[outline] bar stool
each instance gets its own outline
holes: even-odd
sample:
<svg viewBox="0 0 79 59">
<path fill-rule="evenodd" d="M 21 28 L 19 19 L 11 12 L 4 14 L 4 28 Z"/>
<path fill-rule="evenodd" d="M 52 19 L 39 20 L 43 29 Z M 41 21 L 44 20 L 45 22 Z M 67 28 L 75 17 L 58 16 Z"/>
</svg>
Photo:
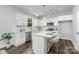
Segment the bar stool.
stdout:
<svg viewBox="0 0 79 59">
<path fill-rule="evenodd" d="M 56 53 L 58 53 L 59 48 L 58 50 L 59 45 L 58 44 L 60 37 L 60 35 L 58 35 L 56 36 L 51 39 L 50 40 L 50 41 L 57 46 L 55 46 L 56 50 Z"/>
</svg>

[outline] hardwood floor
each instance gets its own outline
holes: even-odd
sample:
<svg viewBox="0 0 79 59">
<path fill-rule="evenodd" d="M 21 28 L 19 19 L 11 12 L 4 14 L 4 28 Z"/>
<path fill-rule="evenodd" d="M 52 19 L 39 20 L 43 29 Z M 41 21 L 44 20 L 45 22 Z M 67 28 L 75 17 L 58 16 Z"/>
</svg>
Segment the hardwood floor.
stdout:
<svg viewBox="0 0 79 59">
<path fill-rule="evenodd" d="M 79 54 L 79 52 L 75 50 L 75 49 L 71 41 L 69 40 L 67 40 L 59 39 L 59 42 L 57 43 L 53 43 L 53 44 L 48 53 L 49 54 Z M 6 52 L 10 54 L 34 54 L 32 51 L 32 42 L 30 41 L 18 47 L 14 47 L 14 46 L 8 49 L 6 49 Z"/>
<path fill-rule="evenodd" d="M 16 47 L 12 46 L 11 48 L 7 49 L 6 50 L 7 53 L 12 54 L 26 54 L 24 53 L 28 54 L 32 54 L 32 43 L 33 42 L 29 41 L 24 44 L 20 46 Z"/>
<path fill-rule="evenodd" d="M 72 40 L 68 40 L 60 39 L 58 43 L 54 43 L 52 47 L 51 47 L 49 52 L 47 53 L 49 54 L 53 54 L 51 53 L 56 54 L 79 54 L 79 53 L 74 47 L 71 41 Z"/>
</svg>

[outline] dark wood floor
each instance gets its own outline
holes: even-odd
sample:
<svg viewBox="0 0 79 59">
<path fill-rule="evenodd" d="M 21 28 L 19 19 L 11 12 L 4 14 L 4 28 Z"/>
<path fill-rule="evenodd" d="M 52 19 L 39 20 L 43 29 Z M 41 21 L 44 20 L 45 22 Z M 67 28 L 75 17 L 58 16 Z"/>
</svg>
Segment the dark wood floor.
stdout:
<svg viewBox="0 0 79 59">
<path fill-rule="evenodd" d="M 32 47 L 32 43 L 33 42 L 30 41 L 26 42 L 26 43 L 22 45 L 17 47 L 13 46 L 11 48 L 5 49 L 8 54 L 21 54 L 25 52 L 28 48 Z"/>
<path fill-rule="evenodd" d="M 48 53 L 49 54 L 78 54 L 79 52 L 75 50 L 75 49 L 71 41 L 70 40 L 66 40 L 60 39 L 58 43 L 54 43 L 50 49 Z M 32 50 L 32 45 L 31 41 L 28 42 L 18 47 L 14 47 L 14 46 L 8 49 L 6 49 L 6 52 L 10 54 L 21 54 L 25 52 L 30 46 Z M 26 54 L 28 54 L 27 52 Z M 28 52 L 29 52 L 29 51 L 28 50 Z"/>
<path fill-rule="evenodd" d="M 49 52 L 47 53 L 49 54 L 53 54 L 51 53 L 56 54 L 79 54 L 79 53 L 74 47 L 71 41 L 72 40 L 68 40 L 60 39 L 58 43 L 54 43 L 52 47 L 51 47 Z"/>
</svg>

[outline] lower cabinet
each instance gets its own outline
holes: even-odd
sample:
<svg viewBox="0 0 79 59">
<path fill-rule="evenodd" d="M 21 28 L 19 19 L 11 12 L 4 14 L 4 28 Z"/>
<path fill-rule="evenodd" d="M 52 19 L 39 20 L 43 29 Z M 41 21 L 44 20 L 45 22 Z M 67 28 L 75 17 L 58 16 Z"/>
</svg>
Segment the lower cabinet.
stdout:
<svg viewBox="0 0 79 59">
<path fill-rule="evenodd" d="M 15 40 L 14 43 L 15 41 L 14 45 L 16 46 L 19 46 L 25 43 L 26 42 L 25 37 L 25 33 L 17 33 L 15 36 Z"/>
<path fill-rule="evenodd" d="M 25 32 L 21 33 L 16 33 L 15 35 L 14 46 L 19 46 L 32 39 L 32 37 L 31 32 Z"/>
<path fill-rule="evenodd" d="M 47 53 L 53 44 L 50 40 L 50 39 L 47 38 L 47 37 L 36 35 L 33 33 L 32 34 L 32 49 L 35 54 L 47 54 Z"/>
</svg>

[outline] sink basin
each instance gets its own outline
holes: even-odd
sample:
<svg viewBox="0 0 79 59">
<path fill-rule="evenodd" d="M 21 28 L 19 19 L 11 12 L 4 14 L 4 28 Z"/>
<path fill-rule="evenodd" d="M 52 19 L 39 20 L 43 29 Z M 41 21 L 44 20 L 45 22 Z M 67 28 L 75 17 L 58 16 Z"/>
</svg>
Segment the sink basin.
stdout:
<svg viewBox="0 0 79 59">
<path fill-rule="evenodd" d="M 53 33 L 46 33 L 46 35 L 53 35 Z"/>
</svg>

